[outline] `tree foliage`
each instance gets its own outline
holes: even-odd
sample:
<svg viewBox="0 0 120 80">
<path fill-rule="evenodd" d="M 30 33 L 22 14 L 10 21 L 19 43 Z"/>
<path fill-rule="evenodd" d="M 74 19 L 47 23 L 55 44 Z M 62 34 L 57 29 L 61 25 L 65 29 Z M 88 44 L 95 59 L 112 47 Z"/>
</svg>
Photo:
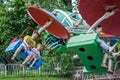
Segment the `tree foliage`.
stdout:
<svg viewBox="0 0 120 80">
<path fill-rule="evenodd" d="M 64 4 L 62 0 L 34 0 L 36 1 L 32 0 L 0 0 L 0 52 L 1 52 L 0 54 L 5 57 L 6 55 L 6 53 L 4 52 L 6 48 L 9 44 L 10 41 L 15 37 L 19 36 L 22 32 L 27 26 L 32 26 L 36 28 L 37 29 L 38 29 L 38 25 L 32 20 L 31 19 L 28 15 L 27 12 L 27 8 L 30 4 L 31 5 L 43 8 L 49 11 L 51 11 L 57 8 L 60 9 L 65 10 L 69 10 L 70 12 L 71 8 L 70 4 L 66 5 L 68 6 L 64 5 Z M 72 59 L 71 54 L 62 53 L 58 55 L 54 52 L 53 53 L 51 52 L 52 56 L 57 57 L 56 58 L 56 60 L 60 60 L 57 62 L 61 62 L 61 63 L 63 67 L 63 71 L 67 72 L 67 70 L 71 69 L 71 65 Z M 29 31 L 27 32 L 25 33 L 29 35 L 29 34 L 33 31 Z M 46 56 L 45 60 L 46 58 L 47 60 L 47 56 L 51 56 L 51 55 L 47 55 L 45 54 L 42 56 Z M 44 48 L 43 51 L 44 53 Z"/>
</svg>

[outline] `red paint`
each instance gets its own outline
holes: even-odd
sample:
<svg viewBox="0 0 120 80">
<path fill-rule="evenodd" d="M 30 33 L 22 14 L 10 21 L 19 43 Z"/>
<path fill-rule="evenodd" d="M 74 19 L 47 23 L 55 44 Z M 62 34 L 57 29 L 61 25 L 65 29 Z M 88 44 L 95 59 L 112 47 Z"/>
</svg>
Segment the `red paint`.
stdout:
<svg viewBox="0 0 120 80">
<path fill-rule="evenodd" d="M 97 36 L 102 37 L 113 37 L 113 35 L 111 35 L 104 33 L 102 33 Z"/>
<path fill-rule="evenodd" d="M 113 35 L 117 36 L 120 36 L 120 19 L 119 21 L 120 17 L 120 8 L 119 10 L 120 6 L 120 0 L 91 0 L 93 1 L 89 0 L 79 0 L 79 5 L 78 3 L 79 11 L 80 13 L 83 18 L 84 19 L 85 19 L 88 24 L 91 25 L 102 16 L 103 16 L 103 15 L 106 11 L 106 6 L 114 6 L 118 7 L 118 10 L 115 11 L 118 13 L 116 13 L 112 16 L 107 19 L 106 19 L 102 22 L 99 24 L 103 26 L 103 32 L 106 32 L 104 33 Z"/>
<path fill-rule="evenodd" d="M 23 38 L 18 38 L 16 37 L 10 41 L 10 44 L 18 40 L 24 41 L 23 40 Z"/>
<path fill-rule="evenodd" d="M 29 6 L 28 9 L 28 13 L 31 18 L 40 26 L 43 26 L 48 20 L 52 19 L 52 24 L 48 27 L 46 29 L 49 33 L 59 38 L 68 39 L 69 38 L 69 34 L 67 30 L 63 27 L 63 25 L 56 20 L 53 16 L 53 15 L 50 14 L 46 12 L 42 9 L 38 8 L 34 6 Z"/>
</svg>

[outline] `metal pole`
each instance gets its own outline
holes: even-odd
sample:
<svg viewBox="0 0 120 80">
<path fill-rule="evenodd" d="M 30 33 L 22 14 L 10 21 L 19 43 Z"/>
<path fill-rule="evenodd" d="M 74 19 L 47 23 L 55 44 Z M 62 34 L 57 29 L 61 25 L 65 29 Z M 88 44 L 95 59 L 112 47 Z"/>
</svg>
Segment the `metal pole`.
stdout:
<svg viewBox="0 0 120 80">
<path fill-rule="evenodd" d="M 8 66 L 4 64 L 5 68 L 5 78 L 7 75 L 7 70 L 6 66 Z"/>
<path fill-rule="evenodd" d="M 52 20 L 50 20 L 46 22 L 43 27 L 39 28 L 38 32 L 39 34 L 48 27 L 50 27 L 48 26 L 52 24 Z"/>
<path fill-rule="evenodd" d="M 61 13 L 68 19 L 68 20 L 73 27 L 73 22 L 70 18 L 68 14 L 67 14 L 61 10 L 57 9 L 54 10 Z"/>
<path fill-rule="evenodd" d="M 25 67 L 23 66 L 22 70 L 23 68 L 23 77 L 25 74 Z"/>
<path fill-rule="evenodd" d="M 95 28 L 98 24 L 99 26 L 99 23 L 103 21 L 105 19 L 106 19 L 115 14 L 115 11 L 111 11 L 113 12 L 107 12 L 101 17 L 91 26 L 87 32 L 88 33 L 92 32 L 93 28 Z"/>
</svg>

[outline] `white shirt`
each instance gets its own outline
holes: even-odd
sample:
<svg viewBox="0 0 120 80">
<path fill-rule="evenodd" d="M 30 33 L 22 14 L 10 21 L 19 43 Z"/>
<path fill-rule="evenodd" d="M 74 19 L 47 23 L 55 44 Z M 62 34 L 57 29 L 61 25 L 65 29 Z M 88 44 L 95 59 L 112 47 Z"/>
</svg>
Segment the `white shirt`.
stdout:
<svg viewBox="0 0 120 80">
<path fill-rule="evenodd" d="M 32 50 L 33 54 L 37 56 L 38 58 L 40 55 L 40 51 L 37 50 L 37 48 L 32 48 Z"/>
</svg>

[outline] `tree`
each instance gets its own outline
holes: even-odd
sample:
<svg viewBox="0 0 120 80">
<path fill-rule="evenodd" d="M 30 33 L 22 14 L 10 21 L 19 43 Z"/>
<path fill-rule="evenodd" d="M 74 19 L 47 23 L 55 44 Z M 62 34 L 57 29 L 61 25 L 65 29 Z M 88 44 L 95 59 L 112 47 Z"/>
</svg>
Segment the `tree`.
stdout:
<svg viewBox="0 0 120 80">
<path fill-rule="evenodd" d="M 32 20 L 31 19 L 28 15 L 27 12 L 27 7 L 28 5 L 32 5 L 43 8 L 49 11 L 51 11 L 55 9 L 56 8 L 64 10 L 71 10 L 71 6 L 69 5 L 66 6 L 61 0 L 35 0 L 37 1 L 32 0 L 26 1 L 28 0 L 2 0 L 0 3 L 1 7 L 0 5 L 0 52 L 2 53 L 0 53 L 5 59 L 6 57 L 6 55 L 4 51 L 9 44 L 10 41 L 15 37 L 16 37 L 21 34 L 24 29 L 28 26 L 30 25 L 31 26 L 35 27 L 37 29 L 40 27 Z M 67 73 L 67 70 L 71 69 L 71 67 L 72 57 L 71 55 L 73 54 L 69 54 L 69 55 L 65 53 L 62 53 L 58 55 L 57 56 L 55 52 L 51 52 L 53 55 L 56 59 L 56 60 L 59 59 L 63 64 L 64 62 L 63 67 L 63 71 Z M 44 56 L 46 60 L 48 56 L 45 55 L 47 54 L 43 54 L 43 56 Z M 29 34 L 33 32 L 32 31 L 29 31 L 25 34 Z M 65 59 L 66 57 L 67 57 L 67 59 Z M 7 58 L 9 61 L 8 57 Z M 70 57 L 67 56 L 70 56 Z"/>
<path fill-rule="evenodd" d="M 11 1 L 7 0 L 4 0 L 6 1 L 1 1 L 0 4 L 1 4 L 0 9 L 0 34 L 1 32 L 0 37 L 1 35 L 0 40 L 0 47 L 1 55 L 4 55 L 5 53 L 4 51 L 6 47 L 7 47 L 9 43 L 12 39 L 20 34 L 25 28 L 26 27 L 29 25 L 36 26 L 36 25 L 30 18 L 27 13 L 27 7 L 26 9 L 24 1 L 14 0 L 9 0 Z"/>
</svg>

